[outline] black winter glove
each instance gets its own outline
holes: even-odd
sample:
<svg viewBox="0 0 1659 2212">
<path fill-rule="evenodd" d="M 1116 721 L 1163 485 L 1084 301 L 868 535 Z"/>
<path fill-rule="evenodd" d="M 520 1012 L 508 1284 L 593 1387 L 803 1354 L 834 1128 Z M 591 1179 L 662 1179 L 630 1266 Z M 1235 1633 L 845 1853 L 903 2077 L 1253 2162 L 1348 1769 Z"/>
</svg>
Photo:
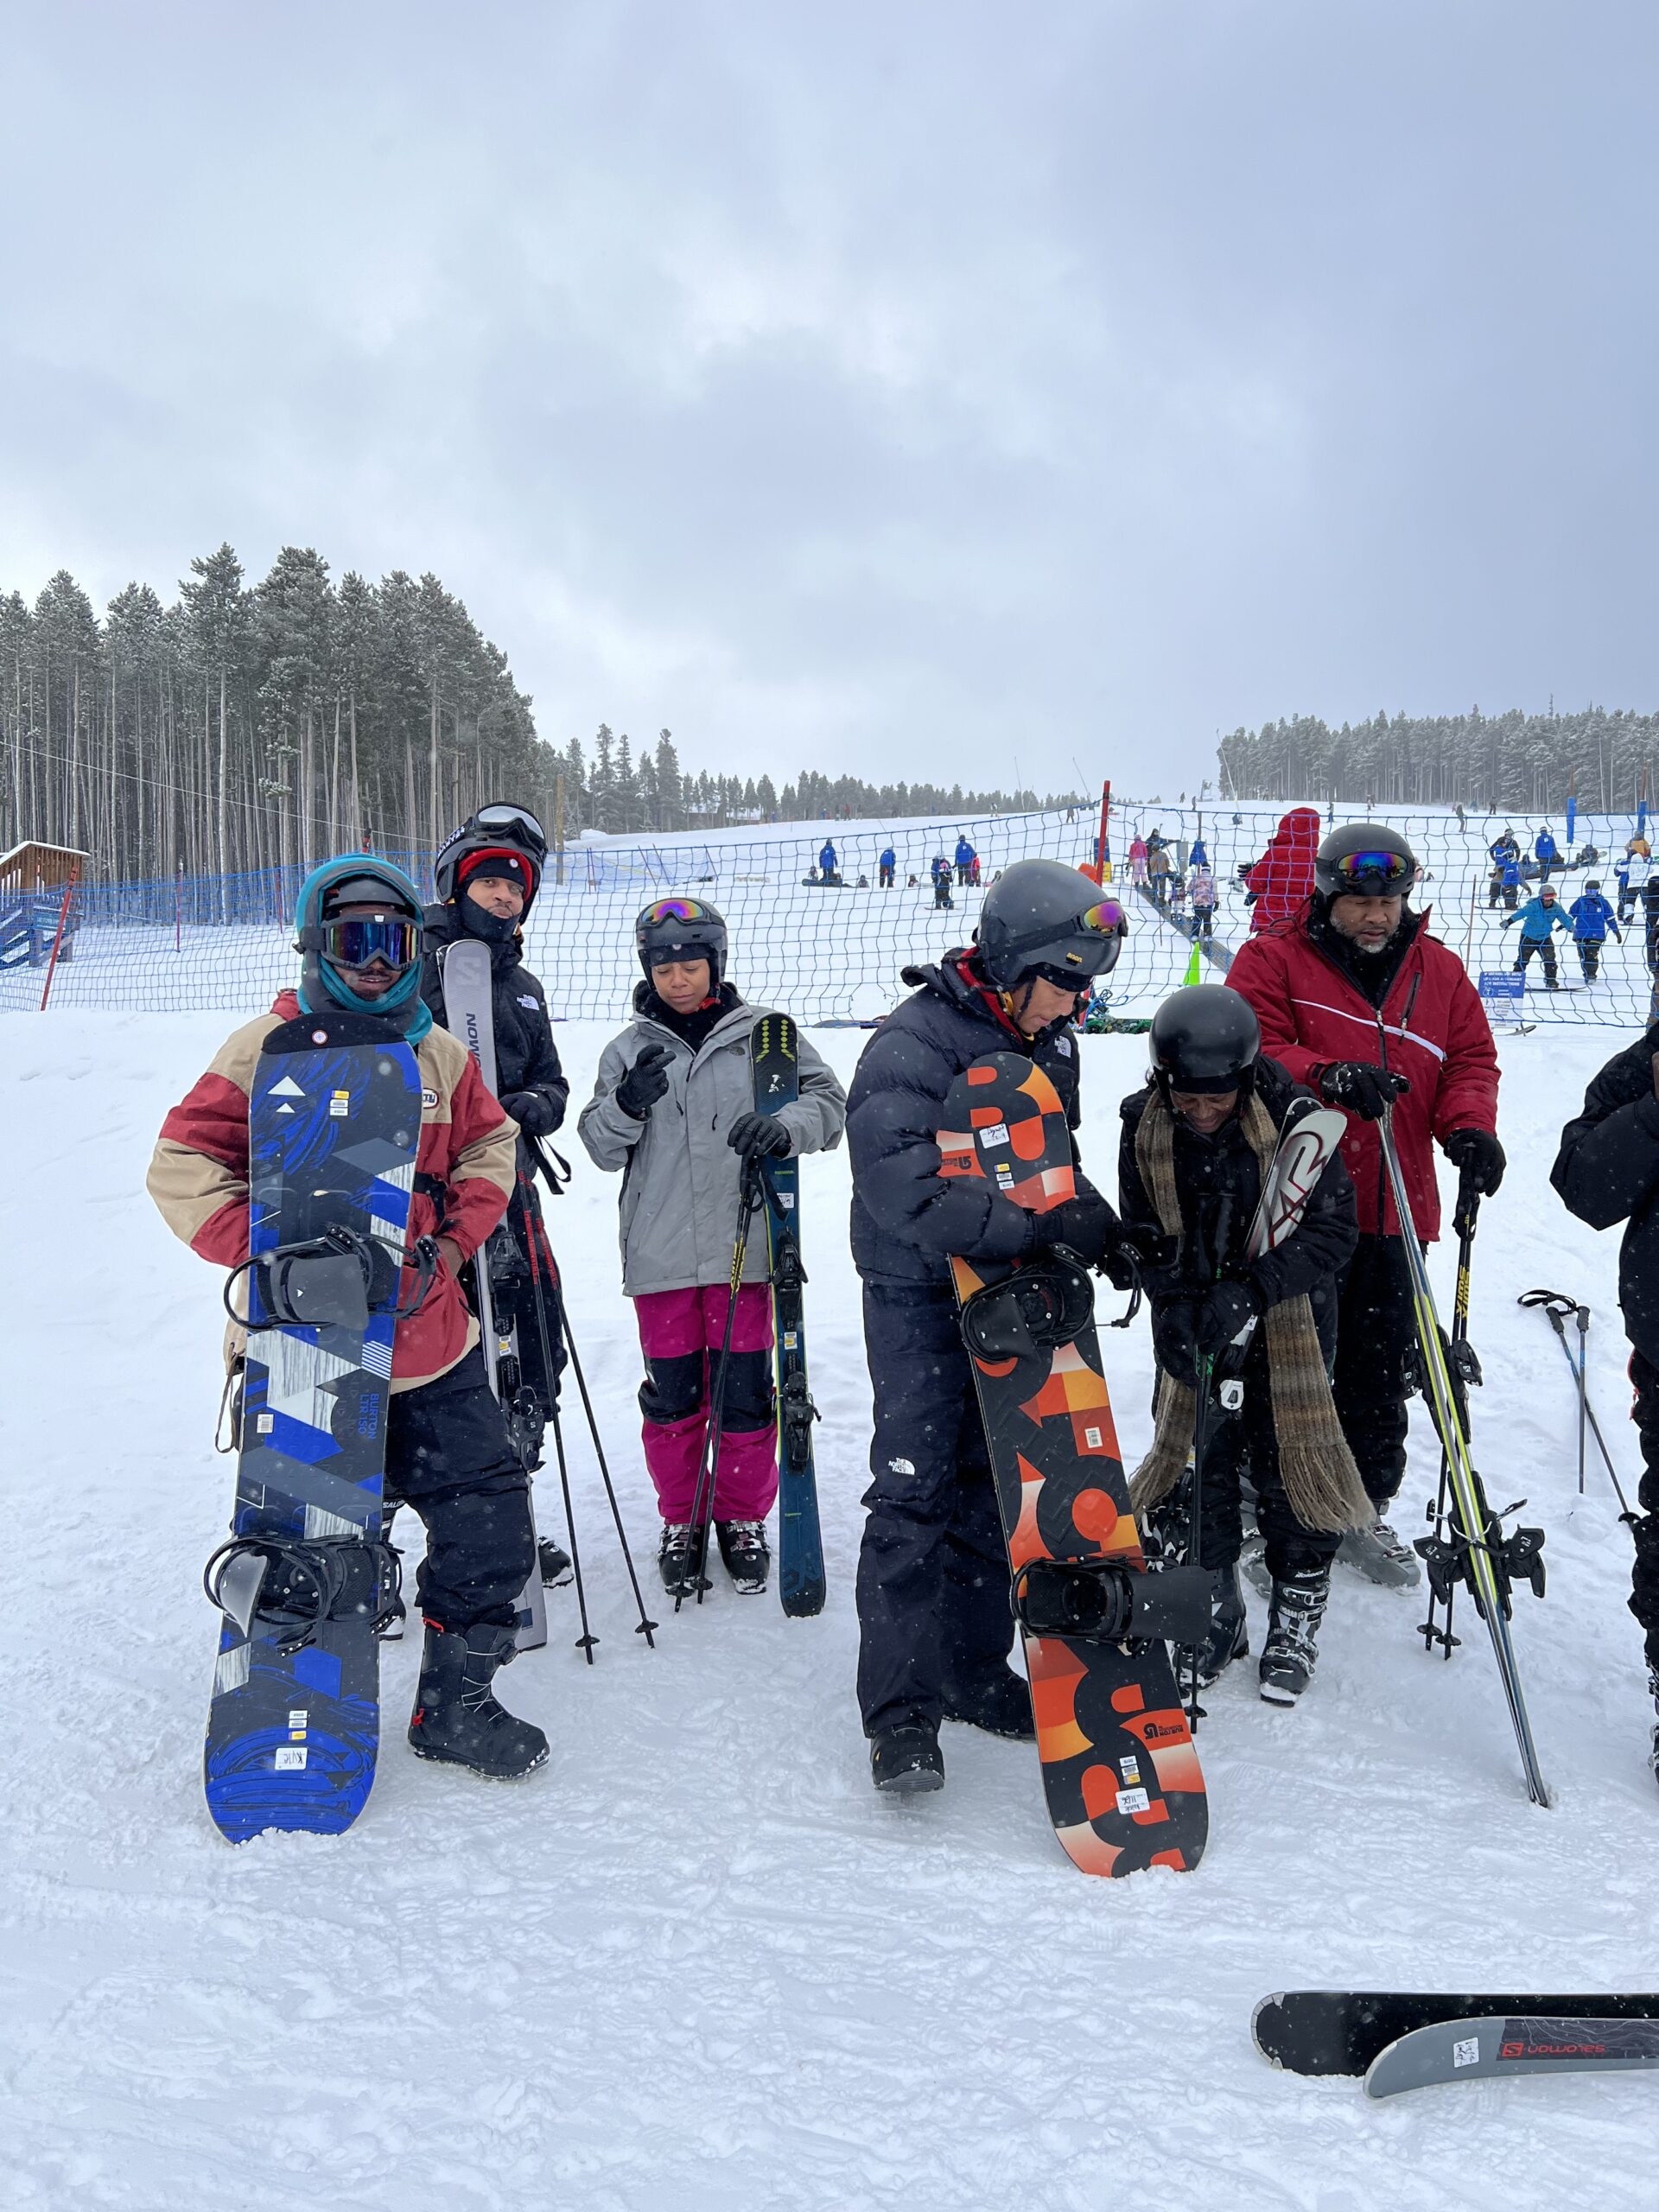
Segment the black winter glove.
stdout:
<svg viewBox="0 0 1659 2212">
<path fill-rule="evenodd" d="M 1153 1328 L 1154 1356 L 1160 1370 L 1176 1382 L 1190 1383 L 1196 1379 L 1198 1351 L 1195 1333 L 1195 1303 L 1188 1299 L 1176 1298 L 1159 1302 L 1154 1310 Z"/>
<path fill-rule="evenodd" d="M 645 1045 L 617 1087 L 614 1096 L 618 1106 L 630 1117 L 641 1122 L 646 1119 L 652 1106 L 667 1094 L 671 1085 L 666 1066 L 673 1056 L 671 1046 L 653 1039 Z"/>
<path fill-rule="evenodd" d="M 531 1090 L 504 1093 L 499 1102 L 526 1135 L 538 1137 L 550 1135 L 559 1126 L 563 1116 L 552 1102 L 540 1090 Z"/>
<path fill-rule="evenodd" d="M 791 1140 L 787 1128 L 775 1116 L 753 1111 L 741 1115 L 731 1128 L 728 1141 L 730 1147 L 747 1159 L 782 1157 L 791 1150 Z"/>
<path fill-rule="evenodd" d="M 1213 1357 L 1222 1352 L 1249 1320 L 1260 1316 L 1262 1302 L 1251 1286 L 1243 1281 L 1230 1281 L 1215 1284 L 1198 1303 L 1193 1322 L 1194 1340 L 1198 1354 Z"/>
<path fill-rule="evenodd" d="M 1033 1243 L 1040 1249 L 1065 1246 L 1090 1268 L 1103 1268 L 1118 1287 L 1128 1287 L 1132 1281 L 1123 1266 L 1122 1235 L 1117 1218 L 1109 1204 L 1096 1193 L 1081 1194 L 1046 1212 L 1034 1217 Z M 1113 1266 L 1124 1274 L 1124 1281 L 1119 1284 Z"/>
<path fill-rule="evenodd" d="M 1443 1150 L 1459 1169 L 1464 1183 L 1479 1195 L 1489 1195 L 1498 1189 L 1507 1166 L 1505 1151 L 1494 1134 L 1475 1127 L 1453 1130 L 1443 1141 Z"/>
<path fill-rule="evenodd" d="M 1346 1109 L 1367 1121 L 1376 1121 L 1396 1097 L 1410 1090 L 1409 1080 L 1396 1073 L 1367 1063 L 1335 1063 L 1325 1066 L 1319 1076 L 1318 1087 L 1320 1096 L 1329 1104 Z"/>
</svg>

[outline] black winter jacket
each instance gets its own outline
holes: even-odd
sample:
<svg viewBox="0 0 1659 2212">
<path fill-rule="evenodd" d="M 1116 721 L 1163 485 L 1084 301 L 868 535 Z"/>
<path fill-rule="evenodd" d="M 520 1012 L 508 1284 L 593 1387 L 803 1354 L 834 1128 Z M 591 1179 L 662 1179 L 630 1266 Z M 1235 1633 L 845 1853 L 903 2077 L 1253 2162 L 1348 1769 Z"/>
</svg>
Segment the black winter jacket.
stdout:
<svg viewBox="0 0 1659 2212">
<path fill-rule="evenodd" d="M 940 1179 L 937 1138 L 944 1102 L 957 1074 L 993 1052 L 1024 1051 L 1050 1075 L 1074 1132 L 1079 1116 L 1077 1045 L 1071 1027 L 1045 1033 L 1036 1046 L 1011 1032 L 957 968 L 961 952 L 947 955 L 941 965 L 906 969 L 901 980 L 917 988 L 878 1028 L 861 1054 L 849 1095 L 848 1133 L 853 1173 L 851 1242 L 855 1264 L 867 1282 L 950 1287 L 949 1256 L 1011 1260 L 1029 1249 L 1033 1217 L 978 1180 Z M 1079 1173 L 1078 1192 L 1092 1189 Z"/>
<path fill-rule="evenodd" d="M 1250 1284 L 1265 1307 L 1307 1294 L 1327 1364 L 1335 1348 L 1338 1278 L 1357 1244 L 1353 1183 L 1338 1151 L 1325 1166 L 1296 1229 L 1277 1249 L 1247 1265 L 1242 1257 L 1261 1192 L 1261 1168 L 1236 1115 L 1211 1137 L 1200 1136 L 1177 1116 L 1173 1155 L 1184 1230 L 1180 1248 L 1165 1264 L 1142 1267 L 1142 1282 L 1153 1307 L 1154 1341 L 1159 1338 L 1160 1314 L 1174 1302 L 1199 1300 L 1220 1274 Z M 1154 1249 L 1162 1237 L 1161 1226 L 1135 1160 L 1135 1138 L 1150 1096 L 1149 1085 L 1122 1101 L 1119 1172 L 1120 1213 L 1125 1227 Z M 1256 1064 L 1256 1091 L 1275 1127 L 1281 1126 L 1293 1098 L 1311 1096 L 1277 1061 L 1263 1055 Z"/>
<path fill-rule="evenodd" d="M 1550 1180 L 1572 1213 L 1599 1230 L 1626 1221 L 1620 1255 L 1619 1298 L 1628 1337 L 1647 1359 L 1659 1364 L 1659 1098 L 1655 1092 L 1653 1057 L 1659 1049 L 1659 1026 L 1607 1062 L 1586 1089 L 1582 1114 L 1566 1126 Z"/>
<path fill-rule="evenodd" d="M 521 942 L 516 936 L 504 944 L 490 944 L 499 1097 L 531 1090 L 545 1098 L 553 1114 L 550 1128 L 556 1130 L 564 1117 L 569 1090 L 551 1034 L 543 988 L 537 977 L 523 966 Z M 438 957 L 440 950 L 467 934 L 454 905 L 435 905 L 424 909 L 422 995 L 439 1026 L 448 1026 Z"/>
</svg>

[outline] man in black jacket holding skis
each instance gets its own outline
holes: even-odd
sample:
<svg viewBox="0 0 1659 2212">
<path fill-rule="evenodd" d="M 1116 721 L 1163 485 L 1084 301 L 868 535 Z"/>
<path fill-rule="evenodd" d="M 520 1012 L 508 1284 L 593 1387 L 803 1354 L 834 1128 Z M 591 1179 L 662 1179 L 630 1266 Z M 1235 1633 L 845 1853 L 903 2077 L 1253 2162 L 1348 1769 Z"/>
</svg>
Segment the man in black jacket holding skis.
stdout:
<svg viewBox="0 0 1659 2212">
<path fill-rule="evenodd" d="M 1645 1467 L 1637 1496 L 1643 1510 L 1631 1525 L 1636 1548 L 1630 1609 L 1643 1630 L 1656 1715 L 1649 1763 L 1659 1780 L 1659 1025 L 1607 1063 L 1587 1088 L 1581 1115 L 1566 1126 L 1550 1179 L 1569 1210 L 1599 1230 L 1625 1222 L 1620 1256 L 1619 1301 L 1632 1351 L 1628 1368 L 1635 1394 L 1632 1411 Z"/>
<path fill-rule="evenodd" d="M 463 936 L 483 943 L 490 949 L 498 1097 L 520 1129 L 516 1184 L 505 1224 L 492 1243 L 492 1288 L 499 1314 L 515 1323 L 522 1382 L 533 1395 L 538 1416 L 528 1440 L 531 1466 L 541 1464 L 540 1434 L 550 1415 L 565 1358 L 556 1281 L 543 1231 L 529 1139 L 550 1137 L 563 1124 L 569 1095 L 540 981 L 524 965 L 522 925 L 538 889 L 547 849 L 539 823 L 526 808 L 493 804 L 480 809 L 448 838 L 436 856 L 435 876 L 441 902 L 423 910 L 422 995 L 439 1025 L 448 1027 L 442 963 L 442 950 Z M 539 1548 L 543 1583 L 554 1585 L 569 1580 L 571 1561 L 559 1545 L 543 1538 Z M 530 1241 L 533 1235 L 553 1366 L 550 1375 L 542 1350 L 542 1318 Z"/>
<path fill-rule="evenodd" d="M 903 973 L 915 990 L 881 1025 L 861 1056 L 848 1102 L 853 1173 L 852 1250 L 861 1277 L 874 1415 L 867 1521 L 856 1580 L 861 1640 L 857 1688 L 875 1787 L 902 1794 L 939 1789 L 944 1778 L 938 1727 L 947 1718 L 1016 1738 L 1034 1734 L 1027 1685 L 1007 1663 L 1014 1637 L 1007 1559 L 990 1465 L 967 1353 L 961 1341 L 948 1257 L 1003 1261 L 1062 1243 L 1090 1264 L 1122 1268 L 1116 1217 L 1079 1172 L 1075 1198 L 1042 1216 L 1028 1212 L 982 1182 L 940 1179 L 939 1132 L 944 1100 L 959 1072 L 999 1051 L 1027 1054 L 1051 1077 L 1074 1130 L 1079 1116 L 1075 1016 L 1090 983 L 1116 962 L 1124 926 L 1121 910 L 1081 873 L 1056 861 L 1033 859 L 1009 868 L 986 893 L 975 947 Z"/>
</svg>

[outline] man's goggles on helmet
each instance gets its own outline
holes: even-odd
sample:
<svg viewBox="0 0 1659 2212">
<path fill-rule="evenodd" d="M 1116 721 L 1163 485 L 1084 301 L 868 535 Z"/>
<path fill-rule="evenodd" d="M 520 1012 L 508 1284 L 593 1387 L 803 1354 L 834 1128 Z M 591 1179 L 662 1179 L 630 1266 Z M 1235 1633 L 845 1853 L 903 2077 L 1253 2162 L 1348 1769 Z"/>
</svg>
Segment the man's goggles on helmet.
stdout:
<svg viewBox="0 0 1659 2212">
<path fill-rule="evenodd" d="M 1408 855 L 1381 849 L 1345 854 L 1334 862 L 1333 870 L 1340 893 L 1346 892 L 1359 895 L 1384 896 L 1401 894 L 1411 888 L 1417 874 L 1416 863 Z"/>
<path fill-rule="evenodd" d="M 515 836 L 532 848 L 546 851 L 547 839 L 539 822 L 528 809 L 505 804 L 492 804 L 479 809 L 470 818 L 469 827 L 510 837 Z"/>
<path fill-rule="evenodd" d="M 395 971 L 412 966 L 420 953 L 419 925 L 405 918 L 350 917 L 327 922 L 322 928 L 322 952 L 339 968 L 362 969 L 377 959 Z"/>
</svg>

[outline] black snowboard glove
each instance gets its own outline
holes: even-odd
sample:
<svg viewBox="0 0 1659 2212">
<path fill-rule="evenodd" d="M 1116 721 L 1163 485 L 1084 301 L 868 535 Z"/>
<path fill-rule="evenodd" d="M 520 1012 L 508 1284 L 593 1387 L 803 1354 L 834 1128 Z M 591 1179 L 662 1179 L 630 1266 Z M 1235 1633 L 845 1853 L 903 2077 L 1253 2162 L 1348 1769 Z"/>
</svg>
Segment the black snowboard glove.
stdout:
<svg viewBox="0 0 1659 2212">
<path fill-rule="evenodd" d="M 1174 1382 L 1190 1383 L 1196 1378 L 1198 1352 L 1195 1332 L 1195 1304 L 1189 1299 L 1175 1298 L 1159 1302 L 1154 1310 L 1153 1332 L 1154 1354 L 1159 1368 Z"/>
<path fill-rule="evenodd" d="M 1221 1353 L 1250 1320 L 1260 1316 L 1262 1301 L 1251 1286 L 1245 1282 L 1230 1280 L 1214 1285 L 1198 1305 L 1193 1324 L 1194 1342 L 1198 1354 L 1213 1357 Z"/>
<path fill-rule="evenodd" d="M 666 1095 L 671 1086 L 666 1067 L 673 1056 L 671 1046 L 654 1040 L 646 1044 L 618 1085 L 614 1096 L 618 1106 L 632 1119 L 645 1121 L 652 1106 Z"/>
<path fill-rule="evenodd" d="M 1096 1193 L 1081 1194 L 1034 1217 L 1033 1243 L 1041 1249 L 1063 1245 L 1090 1268 L 1104 1267 L 1109 1253 L 1116 1260 L 1121 1252 L 1121 1234 L 1117 1218 L 1108 1203 Z"/>
<path fill-rule="evenodd" d="M 1459 1170 L 1463 1184 L 1482 1197 L 1495 1192 L 1502 1182 L 1507 1163 L 1504 1151 L 1495 1134 L 1475 1127 L 1453 1130 L 1442 1141 L 1446 1154 Z"/>
<path fill-rule="evenodd" d="M 787 1128 L 775 1116 L 753 1110 L 740 1116 L 731 1128 L 728 1141 L 730 1147 L 747 1159 L 783 1157 L 791 1150 L 791 1140 Z"/>
<path fill-rule="evenodd" d="M 1386 1108 L 1411 1088 L 1407 1077 L 1368 1063 L 1334 1063 L 1325 1067 L 1319 1077 L 1319 1094 L 1327 1103 L 1350 1110 L 1368 1122 L 1380 1119 Z"/>
<path fill-rule="evenodd" d="M 499 1103 L 526 1135 L 537 1137 L 551 1135 L 561 1124 L 562 1113 L 544 1093 L 534 1089 L 502 1094 Z"/>
</svg>

